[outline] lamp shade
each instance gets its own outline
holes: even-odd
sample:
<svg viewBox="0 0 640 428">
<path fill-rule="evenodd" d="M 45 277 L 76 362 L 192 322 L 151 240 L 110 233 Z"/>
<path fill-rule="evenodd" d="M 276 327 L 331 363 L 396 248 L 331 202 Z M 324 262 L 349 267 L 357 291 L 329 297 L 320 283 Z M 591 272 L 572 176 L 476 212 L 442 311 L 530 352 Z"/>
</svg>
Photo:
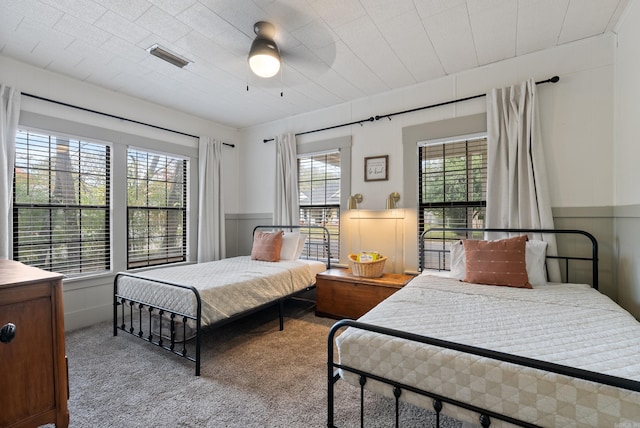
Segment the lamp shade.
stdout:
<svg viewBox="0 0 640 428">
<path fill-rule="evenodd" d="M 251 46 L 248 58 L 250 68 L 257 76 L 265 78 L 273 77 L 280 70 L 281 62 L 280 52 L 272 37 L 275 31 L 272 24 L 262 21 L 255 24 L 254 29 L 257 35 Z"/>
</svg>

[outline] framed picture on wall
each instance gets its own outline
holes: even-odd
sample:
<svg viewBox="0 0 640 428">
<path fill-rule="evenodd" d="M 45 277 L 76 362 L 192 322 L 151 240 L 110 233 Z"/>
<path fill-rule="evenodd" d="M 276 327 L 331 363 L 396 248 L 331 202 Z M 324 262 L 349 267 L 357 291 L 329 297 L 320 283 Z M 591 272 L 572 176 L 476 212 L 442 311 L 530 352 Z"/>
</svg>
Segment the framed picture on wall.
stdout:
<svg viewBox="0 0 640 428">
<path fill-rule="evenodd" d="M 381 181 L 388 180 L 388 155 L 382 155 L 384 156 L 364 157 L 364 181 Z"/>
</svg>

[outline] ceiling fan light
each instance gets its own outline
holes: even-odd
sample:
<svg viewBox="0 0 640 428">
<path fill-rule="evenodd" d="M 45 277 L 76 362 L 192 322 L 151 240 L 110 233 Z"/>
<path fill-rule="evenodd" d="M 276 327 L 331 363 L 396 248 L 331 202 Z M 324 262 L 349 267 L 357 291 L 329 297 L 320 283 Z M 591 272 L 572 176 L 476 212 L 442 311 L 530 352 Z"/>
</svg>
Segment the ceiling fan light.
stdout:
<svg viewBox="0 0 640 428">
<path fill-rule="evenodd" d="M 258 37 L 253 42 L 249 55 L 249 64 L 252 71 L 257 75 L 261 77 L 268 78 L 273 76 L 280 70 L 280 57 L 278 49 L 274 42 L 264 38 Z"/>
<path fill-rule="evenodd" d="M 253 72 L 260 77 L 266 78 L 273 77 L 279 71 L 280 67 L 280 61 L 272 56 L 268 55 L 261 54 L 252 56 L 249 60 L 250 67 Z"/>
</svg>

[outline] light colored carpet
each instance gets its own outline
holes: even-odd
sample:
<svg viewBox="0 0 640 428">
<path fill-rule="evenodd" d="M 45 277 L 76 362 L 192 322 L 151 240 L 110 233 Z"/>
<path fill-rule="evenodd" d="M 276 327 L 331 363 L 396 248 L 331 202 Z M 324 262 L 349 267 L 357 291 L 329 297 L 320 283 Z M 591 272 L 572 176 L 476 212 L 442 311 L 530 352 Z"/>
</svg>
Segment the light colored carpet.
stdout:
<svg viewBox="0 0 640 428">
<path fill-rule="evenodd" d="M 69 366 L 70 397 L 69 404 L 71 427 L 327 427 L 326 398 L 327 394 L 326 365 L 327 333 L 334 320 L 316 317 L 311 309 L 297 302 L 288 302 L 285 307 L 286 314 L 284 331 L 279 331 L 277 310 L 270 309 L 206 333 L 203 343 L 201 377 L 194 376 L 194 364 L 122 332 L 113 337 L 111 322 L 103 322 L 87 328 L 67 333 L 66 343 Z M 336 423 L 340 428 L 359 426 L 359 391 L 341 380 L 336 387 Z M 365 422 L 366 427 L 393 427 L 393 401 L 384 398 L 367 396 L 368 415 Z M 432 427 L 435 419 L 433 413 L 404 404 L 402 408 L 402 427 Z M 444 421 L 443 427 L 459 426 L 453 421 Z"/>
</svg>

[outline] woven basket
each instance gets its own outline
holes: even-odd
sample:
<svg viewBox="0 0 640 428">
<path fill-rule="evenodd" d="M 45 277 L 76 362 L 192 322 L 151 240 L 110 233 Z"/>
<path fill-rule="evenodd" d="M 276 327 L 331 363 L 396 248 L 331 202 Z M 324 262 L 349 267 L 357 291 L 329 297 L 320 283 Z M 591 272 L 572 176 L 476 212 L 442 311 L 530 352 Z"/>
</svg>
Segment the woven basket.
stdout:
<svg viewBox="0 0 640 428">
<path fill-rule="evenodd" d="M 374 278 L 382 277 L 385 264 L 387 257 L 382 257 L 375 261 L 365 262 L 361 262 L 357 261 L 357 254 L 349 254 L 349 264 L 353 275 L 361 277 Z"/>
</svg>

